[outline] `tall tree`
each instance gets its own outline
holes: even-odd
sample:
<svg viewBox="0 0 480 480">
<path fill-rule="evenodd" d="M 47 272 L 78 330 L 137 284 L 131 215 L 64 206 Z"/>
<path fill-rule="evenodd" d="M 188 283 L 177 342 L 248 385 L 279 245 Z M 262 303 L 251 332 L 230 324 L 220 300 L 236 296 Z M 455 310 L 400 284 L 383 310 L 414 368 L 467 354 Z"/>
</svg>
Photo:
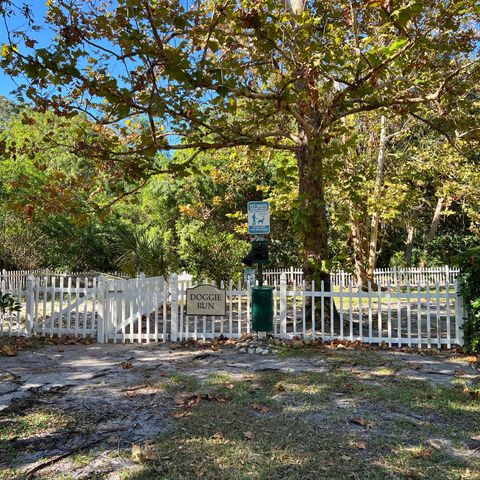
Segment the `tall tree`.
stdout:
<svg viewBox="0 0 480 480">
<path fill-rule="evenodd" d="M 299 199 L 302 215 L 296 227 L 302 235 L 306 270 L 312 278 L 329 280 L 325 272 L 329 258 L 328 219 L 325 202 L 325 187 L 336 171 L 332 158 L 343 132 L 342 119 L 359 112 L 386 109 L 416 116 L 435 128 L 459 129 L 459 121 L 437 123 L 435 116 L 444 117 L 449 102 L 468 104 L 467 94 L 478 77 L 478 25 L 480 10 L 475 0 L 374 0 L 292 1 L 290 8 L 277 0 L 195 0 L 122 0 L 111 2 L 60 0 L 48 3 L 46 23 L 55 35 L 51 46 L 37 47 L 35 40 L 27 31 L 9 31 L 9 43 L 2 47 L 2 67 L 12 76 L 26 75 L 30 82 L 19 89 L 39 106 L 54 107 L 61 115 L 83 110 L 99 123 L 115 126 L 122 149 L 112 149 L 107 145 L 94 146 L 91 156 L 120 163 L 125 154 L 135 155 L 138 169 L 150 175 L 156 152 L 193 149 L 191 159 L 180 164 L 173 161 L 167 168 L 173 172 L 183 168 L 202 151 L 242 145 L 263 146 L 295 152 L 299 174 Z M 1 9 L 5 17 L 11 14 L 11 0 L 5 1 Z M 454 142 L 455 133 L 443 132 Z"/>
</svg>

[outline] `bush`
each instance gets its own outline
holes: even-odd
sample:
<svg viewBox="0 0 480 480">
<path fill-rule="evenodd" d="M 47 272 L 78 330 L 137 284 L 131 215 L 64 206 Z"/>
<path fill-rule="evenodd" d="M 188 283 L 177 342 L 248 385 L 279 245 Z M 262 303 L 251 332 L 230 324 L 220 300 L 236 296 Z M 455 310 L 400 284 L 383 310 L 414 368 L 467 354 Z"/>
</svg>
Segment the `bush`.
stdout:
<svg viewBox="0 0 480 480">
<path fill-rule="evenodd" d="M 468 250 L 458 257 L 458 261 L 461 271 L 461 277 L 462 281 L 461 290 L 465 304 L 466 319 L 464 325 L 465 348 L 468 352 L 473 353 L 480 352 L 480 247 L 476 247 Z"/>
<path fill-rule="evenodd" d="M 180 231 L 179 253 L 185 264 L 186 270 L 199 280 L 205 279 L 217 281 L 241 280 L 244 267 L 241 260 L 249 250 L 249 243 L 237 238 L 234 234 L 221 231 L 197 221 L 192 221 Z"/>
<path fill-rule="evenodd" d="M 4 315 L 8 313 L 13 313 L 21 311 L 21 304 L 9 293 L 2 293 L 0 290 L 0 315 Z"/>
<path fill-rule="evenodd" d="M 461 252 L 469 251 L 472 247 L 473 249 L 478 242 L 478 237 L 461 233 L 447 232 L 439 235 L 426 246 L 425 257 L 426 264 L 430 266 L 441 266 L 445 265 L 456 266 L 458 261 L 461 261 L 462 255 L 457 255 Z"/>
</svg>

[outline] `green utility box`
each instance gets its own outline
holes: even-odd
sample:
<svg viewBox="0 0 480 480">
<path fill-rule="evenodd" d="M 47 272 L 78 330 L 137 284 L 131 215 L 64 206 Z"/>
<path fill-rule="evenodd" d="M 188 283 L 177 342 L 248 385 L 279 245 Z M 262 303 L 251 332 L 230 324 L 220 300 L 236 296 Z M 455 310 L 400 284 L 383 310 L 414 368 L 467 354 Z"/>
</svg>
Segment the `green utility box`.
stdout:
<svg viewBox="0 0 480 480">
<path fill-rule="evenodd" d="M 252 286 L 252 329 L 255 331 L 267 332 L 273 330 L 273 286 Z"/>
</svg>

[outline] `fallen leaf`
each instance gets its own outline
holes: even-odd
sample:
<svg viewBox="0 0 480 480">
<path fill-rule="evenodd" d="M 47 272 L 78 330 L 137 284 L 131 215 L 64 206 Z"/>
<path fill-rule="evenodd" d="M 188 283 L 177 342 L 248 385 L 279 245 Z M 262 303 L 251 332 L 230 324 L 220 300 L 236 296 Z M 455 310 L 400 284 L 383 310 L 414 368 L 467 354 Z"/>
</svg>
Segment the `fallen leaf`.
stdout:
<svg viewBox="0 0 480 480">
<path fill-rule="evenodd" d="M 7 372 L 1 375 L 0 374 L 0 379 L 3 381 L 13 382 L 17 382 L 20 380 L 20 376 L 12 374 L 11 372 Z"/>
<path fill-rule="evenodd" d="M 347 462 L 351 460 L 351 457 L 347 455 L 343 455 L 339 458 L 343 461 Z"/>
<path fill-rule="evenodd" d="M 423 449 L 416 454 L 415 455 L 416 458 L 425 459 L 426 459 L 431 457 L 434 451 L 435 450 L 431 447 L 429 447 Z"/>
<path fill-rule="evenodd" d="M 16 356 L 17 354 L 17 353 L 16 349 L 8 345 L 3 345 L 0 351 L 2 355 L 7 356 Z"/>
<path fill-rule="evenodd" d="M 132 444 L 132 452 L 131 457 L 133 462 L 142 462 L 152 460 L 156 460 L 158 457 L 157 453 L 154 447 L 148 442 L 144 442 L 143 444 Z"/>
<path fill-rule="evenodd" d="M 192 415 L 192 413 L 187 411 L 184 411 L 180 412 L 174 412 L 171 416 L 175 419 L 180 419 Z"/>
<path fill-rule="evenodd" d="M 362 427 L 369 428 L 371 427 L 371 424 L 365 418 L 361 417 L 356 417 L 349 421 L 358 425 L 361 425 Z"/>
<path fill-rule="evenodd" d="M 249 405 L 251 408 L 262 413 L 268 413 L 270 410 L 270 408 L 264 405 L 262 405 L 257 403 L 253 403 Z"/>
<path fill-rule="evenodd" d="M 106 442 L 109 444 L 117 444 L 119 440 L 119 437 L 117 436 L 111 436 L 107 438 Z"/>
<path fill-rule="evenodd" d="M 189 394 L 177 396 L 175 400 L 175 404 L 178 406 L 189 408 L 199 404 L 201 400 L 201 399 L 200 395 L 193 393 L 195 394 Z"/>
<path fill-rule="evenodd" d="M 132 363 L 124 361 L 124 362 L 121 363 L 121 367 L 124 369 L 131 369 L 133 367 L 132 364 Z"/>
<path fill-rule="evenodd" d="M 255 435 L 254 433 L 250 431 L 247 431 L 243 433 L 244 437 L 250 440 L 254 440 L 252 439 L 256 436 Z"/>
<path fill-rule="evenodd" d="M 364 442 L 358 441 L 353 443 L 353 446 L 358 449 L 365 450 L 367 449 L 366 443 Z"/>
<path fill-rule="evenodd" d="M 217 439 L 222 439 L 224 438 L 224 434 L 221 432 L 216 432 L 213 436 L 212 438 Z"/>
<path fill-rule="evenodd" d="M 276 387 L 277 392 L 285 392 L 286 390 L 284 385 L 282 384 L 277 384 Z"/>
<path fill-rule="evenodd" d="M 480 390 L 471 390 L 470 388 L 466 387 L 465 387 L 463 391 L 463 393 L 471 397 L 472 398 L 479 398 L 480 396 Z"/>
<path fill-rule="evenodd" d="M 200 399 L 211 401 L 215 401 L 221 403 L 225 403 L 231 399 L 232 398 L 228 395 L 222 394 L 202 394 Z"/>
</svg>

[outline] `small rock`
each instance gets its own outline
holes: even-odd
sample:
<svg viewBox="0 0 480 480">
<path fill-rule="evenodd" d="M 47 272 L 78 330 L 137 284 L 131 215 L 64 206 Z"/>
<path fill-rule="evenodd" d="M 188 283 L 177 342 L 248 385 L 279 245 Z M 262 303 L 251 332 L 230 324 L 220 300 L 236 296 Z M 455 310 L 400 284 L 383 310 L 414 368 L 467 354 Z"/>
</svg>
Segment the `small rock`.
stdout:
<svg viewBox="0 0 480 480">
<path fill-rule="evenodd" d="M 246 353 L 247 351 L 247 349 L 243 347 L 238 350 L 242 353 Z"/>
<path fill-rule="evenodd" d="M 268 349 L 266 349 L 262 351 L 262 355 L 268 355 L 270 353 Z"/>
<path fill-rule="evenodd" d="M 341 350 L 342 349 L 346 349 L 346 346 L 342 344 L 338 344 L 336 348 L 337 349 Z"/>
<path fill-rule="evenodd" d="M 248 351 L 249 354 L 251 354 L 255 353 L 255 349 L 253 348 L 249 348 Z"/>
</svg>

